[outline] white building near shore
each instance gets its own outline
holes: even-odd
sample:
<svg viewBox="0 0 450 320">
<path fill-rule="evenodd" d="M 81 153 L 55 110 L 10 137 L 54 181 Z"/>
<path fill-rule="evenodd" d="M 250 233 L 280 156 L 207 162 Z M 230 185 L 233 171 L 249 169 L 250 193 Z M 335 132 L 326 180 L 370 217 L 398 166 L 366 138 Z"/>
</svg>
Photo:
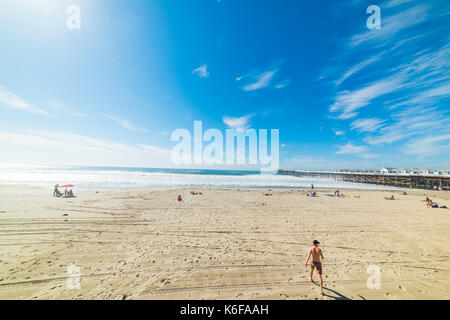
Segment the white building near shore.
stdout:
<svg viewBox="0 0 450 320">
<path fill-rule="evenodd" d="M 408 174 L 408 170 L 401 168 L 393 168 L 385 167 L 380 170 L 381 174 L 393 174 L 404 175 Z"/>
<path fill-rule="evenodd" d="M 427 169 L 422 169 L 414 168 L 408 172 L 410 173 L 408 174 L 413 175 L 429 175 L 433 172 L 431 170 Z"/>
</svg>

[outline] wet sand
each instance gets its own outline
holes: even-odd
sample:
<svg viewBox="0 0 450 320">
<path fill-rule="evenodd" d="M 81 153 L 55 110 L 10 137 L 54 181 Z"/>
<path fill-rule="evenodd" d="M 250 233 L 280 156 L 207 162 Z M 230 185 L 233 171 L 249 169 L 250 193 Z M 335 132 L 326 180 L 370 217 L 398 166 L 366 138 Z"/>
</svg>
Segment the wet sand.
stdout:
<svg viewBox="0 0 450 320">
<path fill-rule="evenodd" d="M 152 190 L 80 191 L 74 199 L 53 198 L 52 190 L 15 186 L 0 186 L 0 299 L 450 299 L 450 232 L 450 209 L 428 209 L 421 200 L 427 195 L 440 204 L 450 207 L 450 193 L 419 190 L 408 191 L 407 197 L 394 192 L 399 201 L 387 201 L 382 198 L 392 193 L 384 191 L 342 190 L 349 197 L 337 198 L 326 196 L 327 191 L 319 190 L 317 198 L 308 198 L 303 190 L 271 190 L 174 189 Z M 324 272 L 325 296 L 320 296 L 318 285 L 308 282 L 308 269 L 304 264 L 309 247 L 313 239 L 321 241 L 325 259 L 323 263 Z M 378 266 L 381 271 L 381 289 L 368 289 L 368 266 Z M 76 288 L 77 281 L 76 268 L 81 271 L 80 288 Z M 190 195 L 191 190 L 200 191 L 202 195 Z M 180 193 L 186 202 L 175 201 Z"/>
</svg>

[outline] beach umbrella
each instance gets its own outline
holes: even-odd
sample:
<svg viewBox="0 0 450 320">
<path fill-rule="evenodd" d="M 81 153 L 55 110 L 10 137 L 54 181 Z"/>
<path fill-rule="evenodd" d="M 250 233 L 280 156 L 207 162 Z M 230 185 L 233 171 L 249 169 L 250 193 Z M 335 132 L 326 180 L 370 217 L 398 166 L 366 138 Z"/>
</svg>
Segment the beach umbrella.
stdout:
<svg viewBox="0 0 450 320">
<path fill-rule="evenodd" d="M 74 187 L 74 185 L 72 184 L 67 184 L 65 185 L 61 185 L 60 188 L 65 188 Z"/>
</svg>

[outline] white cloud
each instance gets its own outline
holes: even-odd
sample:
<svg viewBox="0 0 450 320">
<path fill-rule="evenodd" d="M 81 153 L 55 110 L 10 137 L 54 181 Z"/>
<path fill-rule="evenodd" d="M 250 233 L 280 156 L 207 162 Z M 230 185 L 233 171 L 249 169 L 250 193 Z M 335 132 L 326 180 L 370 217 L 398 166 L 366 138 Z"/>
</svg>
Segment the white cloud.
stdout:
<svg viewBox="0 0 450 320">
<path fill-rule="evenodd" d="M 364 132 L 374 132 L 381 128 L 383 125 L 384 121 L 376 118 L 369 118 L 365 119 L 359 119 L 352 122 L 350 126 L 351 126 L 351 130 L 355 130 L 361 133 Z"/>
<path fill-rule="evenodd" d="M 341 130 L 333 130 L 335 135 L 338 136 L 344 135 L 345 133 L 345 131 Z"/>
<path fill-rule="evenodd" d="M 278 69 L 274 69 L 272 70 L 264 71 L 264 72 L 257 75 L 253 77 L 254 82 L 248 84 L 243 87 L 244 92 L 245 91 L 252 91 L 264 88 L 270 85 L 274 77 L 278 71 Z"/>
<path fill-rule="evenodd" d="M 4 105 L 6 107 L 17 110 L 37 114 L 48 116 L 50 116 L 51 115 L 47 112 L 27 103 L 21 98 L 9 91 L 4 87 L 0 85 L 0 104 Z"/>
<path fill-rule="evenodd" d="M 390 8 L 407 3 L 412 1 L 414 0 L 391 0 L 383 4 L 383 8 Z"/>
<path fill-rule="evenodd" d="M 77 112 L 66 106 L 60 102 L 56 100 L 51 100 L 48 104 L 50 108 L 51 108 L 56 111 L 65 113 L 75 117 L 82 118 L 84 118 L 88 115 L 85 113 Z"/>
<path fill-rule="evenodd" d="M 402 75 L 398 75 L 387 79 L 383 79 L 374 82 L 367 86 L 354 91 L 341 91 L 336 95 L 334 104 L 330 107 L 330 111 L 334 113 L 338 112 L 340 113 L 337 117 L 340 119 L 348 119 L 354 117 L 358 114 L 356 111 L 370 104 L 373 100 L 386 94 L 391 93 L 402 87 Z"/>
<path fill-rule="evenodd" d="M 209 73 L 207 70 L 207 65 L 205 64 L 197 68 L 192 71 L 192 74 L 199 76 L 201 78 L 208 78 L 210 74 Z"/>
<path fill-rule="evenodd" d="M 351 143 L 347 143 L 346 145 L 342 146 L 337 146 L 339 150 L 336 152 L 334 153 L 337 154 L 358 154 L 367 152 L 368 148 L 365 146 L 358 146 Z"/>
<path fill-rule="evenodd" d="M 408 138 L 420 136 L 433 130 L 436 134 L 449 128 L 450 124 L 450 117 L 432 108 L 423 108 L 419 106 L 412 108 L 397 113 L 392 116 L 394 121 L 394 123 L 388 126 L 381 128 L 378 135 L 369 136 L 364 139 L 366 142 L 372 145 L 376 145 L 396 142 Z"/>
<path fill-rule="evenodd" d="M 360 71 L 366 67 L 379 60 L 381 54 L 366 60 L 360 62 L 349 69 L 337 80 L 334 83 L 338 86 L 347 79 L 353 75 Z"/>
<path fill-rule="evenodd" d="M 341 51 L 322 72 L 328 79 L 327 83 L 332 89 L 345 84 L 348 88 L 335 93 L 330 108 L 331 117 L 344 120 L 359 117 L 349 124 L 349 128 L 361 134 L 364 142 L 374 146 L 390 144 L 390 150 L 408 154 L 421 156 L 410 161 L 417 161 L 426 155 L 448 157 L 450 148 L 446 139 L 450 125 L 450 119 L 447 106 L 450 102 L 450 46 L 445 35 L 448 13 L 444 11 L 445 2 L 437 3 L 401 0 L 388 0 L 380 5 L 382 9 L 382 29 L 370 31 L 366 29 L 342 41 Z M 358 73 L 357 84 L 346 80 Z M 373 157 L 370 153 L 362 152 L 361 157 Z M 379 53 L 374 56 L 366 56 L 375 50 Z"/>
<path fill-rule="evenodd" d="M 450 149 L 450 133 L 448 134 L 444 134 L 436 136 L 432 136 L 424 137 L 412 140 L 405 146 L 405 153 L 408 154 L 420 155 L 426 157 L 432 156 L 441 151 Z"/>
<path fill-rule="evenodd" d="M 0 146 L 5 152 L 0 155 L 0 162 L 25 163 L 31 158 L 34 164 L 65 165 L 91 165 L 102 166 L 106 165 L 119 166 L 167 167 L 170 163 L 170 150 L 146 145 L 131 145 L 94 138 L 87 136 L 66 132 L 42 130 L 38 131 L 29 131 L 25 133 L 19 133 L 4 131 L 0 131 Z"/>
<path fill-rule="evenodd" d="M 122 127 L 131 131 L 134 131 L 146 133 L 150 132 L 147 129 L 143 128 L 138 128 L 131 124 L 129 121 L 119 117 L 112 116 L 108 116 L 108 118 L 114 121 L 120 125 Z"/>
<path fill-rule="evenodd" d="M 281 89 L 286 87 L 291 83 L 291 79 L 287 79 L 282 81 L 276 85 L 275 86 L 276 89 Z"/>
<path fill-rule="evenodd" d="M 235 129 L 247 129 L 249 126 L 249 121 L 253 116 L 253 114 L 249 114 L 241 117 L 229 117 L 227 116 L 223 117 L 223 122 L 229 127 Z"/>
<path fill-rule="evenodd" d="M 414 26 L 427 20 L 428 17 L 429 5 L 417 5 L 401 11 L 391 16 L 383 16 L 383 12 L 387 11 L 382 11 L 381 29 L 373 32 L 369 32 L 365 31 L 352 37 L 349 42 L 350 47 L 355 47 L 367 42 L 382 42 L 393 37 L 397 33 L 405 29 L 414 27 Z"/>
</svg>

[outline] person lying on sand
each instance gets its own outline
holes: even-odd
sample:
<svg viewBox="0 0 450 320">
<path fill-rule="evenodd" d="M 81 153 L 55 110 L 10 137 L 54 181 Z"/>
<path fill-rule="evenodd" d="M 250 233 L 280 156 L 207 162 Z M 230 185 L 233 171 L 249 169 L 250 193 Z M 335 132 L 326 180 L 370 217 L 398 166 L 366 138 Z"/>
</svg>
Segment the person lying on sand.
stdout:
<svg viewBox="0 0 450 320">
<path fill-rule="evenodd" d="M 385 200 L 396 200 L 394 196 L 394 195 L 389 196 L 391 197 L 384 197 Z"/>
<path fill-rule="evenodd" d="M 434 202 L 430 199 L 428 199 L 427 203 L 426 201 L 426 205 L 427 207 L 436 208 L 442 208 L 447 209 L 447 206 L 443 205 L 445 206 L 439 206 L 438 203 Z"/>
<path fill-rule="evenodd" d="M 427 203 L 426 201 L 426 206 L 428 207 L 435 208 L 439 208 L 438 204 L 434 202 L 433 203 L 431 199 L 428 199 Z"/>
<path fill-rule="evenodd" d="M 310 267 L 310 276 L 309 278 L 312 283 L 313 281 L 312 279 L 313 275 L 314 269 L 316 269 L 320 280 L 320 291 L 322 295 L 324 295 L 323 290 L 323 286 L 322 271 L 321 258 L 323 261 L 324 257 L 322 251 L 319 247 L 320 242 L 316 240 L 313 241 L 313 246 L 312 246 L 309 251 L 305 265 L 306 268 L 308 266 L 308 262 L 312 255 L 312 261 Z"/>
</svg>

